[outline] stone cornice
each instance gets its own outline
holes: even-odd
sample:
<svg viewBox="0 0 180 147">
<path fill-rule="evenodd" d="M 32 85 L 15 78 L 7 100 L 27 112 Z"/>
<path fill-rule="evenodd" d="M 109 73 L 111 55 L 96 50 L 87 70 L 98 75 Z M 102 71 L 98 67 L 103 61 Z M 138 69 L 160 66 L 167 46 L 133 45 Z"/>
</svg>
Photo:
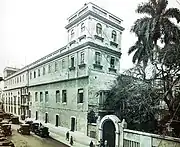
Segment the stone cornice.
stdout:
<svg viewBox="0 0 180 147">
<path fill-rule="evenodd" d="M 80 16 L 76 19 L 64 27 L 67 29 L 68 29 L 73 26 L 73 25 L 77 23 L 81 20 L 87 17 L 88 16 L 92 16 L 99 19 L 100 20 L 104 22 L 117 28 L 122 31 L 125 29 L 121 26 L 106 18 L 102 17 L 102 16 L 97 14 L 97 13 L 94 12 L 89 10 L 90 11 L 88 11 L 82 15 Z"/>
</svg>

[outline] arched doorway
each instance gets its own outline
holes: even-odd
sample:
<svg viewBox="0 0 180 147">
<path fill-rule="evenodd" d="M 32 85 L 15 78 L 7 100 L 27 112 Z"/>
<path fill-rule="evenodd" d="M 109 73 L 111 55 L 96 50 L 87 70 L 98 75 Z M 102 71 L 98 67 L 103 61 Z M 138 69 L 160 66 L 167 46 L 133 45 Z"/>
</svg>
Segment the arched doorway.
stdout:
<svg viewBox="0 0 180 147">
<path fill-rule="evenodd" d="M 104 116 L 101 120 L 99 124 L 99 142 L 102 138 L 103 141 L 107 140 L 109 147 L 119 147 L 120 141 L 120 121 L 118 117 L 114 115 L 108 115 Z"/>
<path fill-rule="evenodd" d="M 111 120 L 107 120 L 103 125 L 103 137 L 102 135 L 103 143 L 106 139 L 107 141 L 107 142 L 109 146 L 110 147 L 115 147 L 115 128 L 114 124 Z"/>
</svg>

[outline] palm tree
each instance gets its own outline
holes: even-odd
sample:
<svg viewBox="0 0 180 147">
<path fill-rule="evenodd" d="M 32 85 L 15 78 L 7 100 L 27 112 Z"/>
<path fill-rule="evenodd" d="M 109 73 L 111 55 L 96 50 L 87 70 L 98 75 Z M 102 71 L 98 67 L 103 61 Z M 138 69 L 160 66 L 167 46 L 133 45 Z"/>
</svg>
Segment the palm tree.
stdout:
<svg viewBox="0 0 180 147">
<path fill-rule="evenodd" d="M 169 0 L 149 0 L 149 2 L 139 4 L 137 9 L 136 12 L 140 14 L 145 14 L 146 16 L 142 18 L 136 20 L 134 24 L 131 29 L 131 32 L 134 32 L 138 38 L 138 40 L 135 44 L 135 45 L 130 48 L 128 53 L 130 54 L 135 51 L 136 51 L 133 57 L 133 62 L 134 64 L 137 60 L 137 63 L 143 62 L 144 66 L 146 66 L 149 59 L 153 59 L 154 53 L 154 49 L 158 49 L 157 42 L 159 40 L 166 45 L 172 42 L 179 43 L 180 43 L 180 29 L 169 19 L 174 17 L 178 24 L 180 21 L 180 13 L 179 9 L 175 8 L 171 8 L 167 9 L 168 1 Z"/>
</svg>

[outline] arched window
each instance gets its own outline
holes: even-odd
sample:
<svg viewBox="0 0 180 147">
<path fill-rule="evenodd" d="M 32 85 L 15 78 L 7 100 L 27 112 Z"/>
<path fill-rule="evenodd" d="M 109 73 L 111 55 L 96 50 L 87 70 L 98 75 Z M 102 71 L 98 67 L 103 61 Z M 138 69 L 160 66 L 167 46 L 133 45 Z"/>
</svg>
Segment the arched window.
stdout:
<svg viewBox="0 0 180 147">
<path fill-rule="evenodd" d="M 71 33 L 71 38 L 75 37 L 74 36 L 74 30 L 72 28 Z"/>
<path fill-rule="evenodd" d="M 81 31 L 82 33 L 85 29 L 85 26 L 83 22 L 81 25 Z"/>
<path fill-rule="evenodd" d="M 114 29 L 112 32 L 112 38 L 114 42 L 116 42 L 117 36 L 116 31 Z"/>
<path fill-rule="evenodd" d="M 98 34 L 102 34 L 102 26 L 99 22 L 96 26 L 96 33 Z"/>
</svg>

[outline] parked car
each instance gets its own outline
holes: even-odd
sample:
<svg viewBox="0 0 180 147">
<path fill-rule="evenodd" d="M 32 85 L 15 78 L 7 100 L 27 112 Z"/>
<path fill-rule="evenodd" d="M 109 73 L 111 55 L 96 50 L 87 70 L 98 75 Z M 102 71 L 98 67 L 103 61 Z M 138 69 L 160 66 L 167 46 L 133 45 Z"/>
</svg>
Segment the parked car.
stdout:
<svg viewBox="0 0 180 147">
<path fill-rule="evenodd" d="M 39 129 L 39 123 L 35 123 L 37 122 L 33 123 L 32 123 L 30 127 L 31 131 L 35 133 L 35 131 Z"/>
<path fill-rule="evenodd" d="M 17 116 L 13 116 L 10 120 L 9 118 L 9 122 L 12 122 L 12 124 L 19 124 L 19 117 Z"/>
<path fill-rule="evenodd" d="M 47 127 L 42 126 L 40 127 L 39 128 L 35 130 L 35 134 L 41 137 L 49 137 L 49 128 Z"/>
<path fill-rule="evenodd" d="M 21 124 L 19 129 L 17 129 L 18 132 L 24 135 L 30 135 L 30 125 L 28 124 Z"/>
<path fill-rule="evenodd" d="M 1 127 L 4 135 L 7 136 L 11 136 L 12 134 L 11 125 L 9 124 L 3 124 Z"/>
<path fill-rule="evenodd" d="M 15 147 L 15 146 L 12 141 L 11 141 L 7 139 L 3 140 L 5 141 L 0 142 L 0 147 Z"/>
</svg>

